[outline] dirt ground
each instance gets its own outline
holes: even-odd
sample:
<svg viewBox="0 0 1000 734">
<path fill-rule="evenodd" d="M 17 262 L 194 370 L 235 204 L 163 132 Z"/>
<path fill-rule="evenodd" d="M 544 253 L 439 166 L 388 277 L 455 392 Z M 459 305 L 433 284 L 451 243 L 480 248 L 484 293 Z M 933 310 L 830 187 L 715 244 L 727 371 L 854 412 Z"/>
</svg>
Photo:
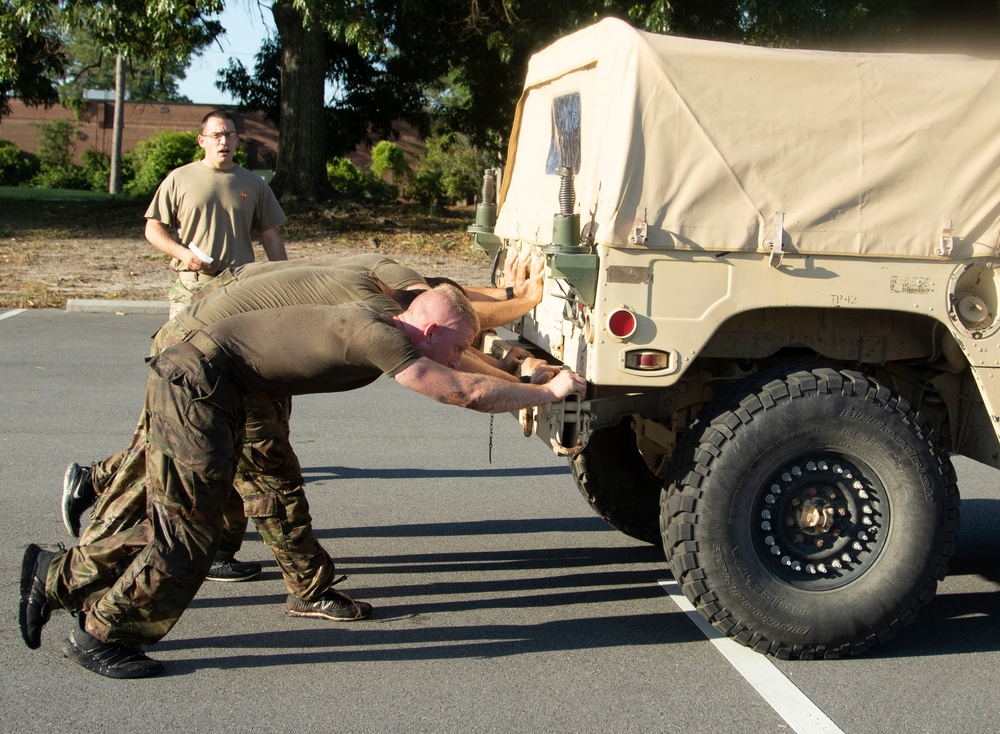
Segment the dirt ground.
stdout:
<svg viewBox="0 0 1000 734">
<path fill-rule="evenodd" d="M 67 202 L 36 204 L 3 201 L 0 219 L 0 308 L 65 307 L 67 299 L 165 300 L 174 277 L 167 258 L 142 238 L 144 202 Z M 429 216 L 413 208 L 397 206 L 375 209 L 353 204 L 324 207 L 311 207 L 288 211 L 289 220 L 282 228 L 290 258 L 369 252 L 384 253 L 427 274 L 445 276 L 467 285 L 488 285 L 490 269 L 487 254 L 473 249 L 465 229 L 474 217 L 469 211 L 446 212 L 439 216 Z"/>
</svg>

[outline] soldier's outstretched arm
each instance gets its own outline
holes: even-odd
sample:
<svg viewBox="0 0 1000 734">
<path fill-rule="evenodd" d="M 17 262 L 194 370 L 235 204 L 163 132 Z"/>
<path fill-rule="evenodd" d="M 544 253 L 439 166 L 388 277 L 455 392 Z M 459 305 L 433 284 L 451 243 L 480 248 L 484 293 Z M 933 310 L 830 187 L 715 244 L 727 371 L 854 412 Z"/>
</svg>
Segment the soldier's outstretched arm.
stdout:
<svg viewBox="0 0 1000 734">
<path fill-rule="evenodd" d="M 509 412 L 528 407 L 556 402 L 575 392 L 584 395 L 586 383 L 583 378 L 568 370 L 561 371 L 545 384 L 513 383 L 487 375 L 467 373 L 451 369 L 424 357 L 417 360 L 408 367 L 395 375 L 394 379 L 405 387 L 440 402 L 488 413 Z"/>
</svg>

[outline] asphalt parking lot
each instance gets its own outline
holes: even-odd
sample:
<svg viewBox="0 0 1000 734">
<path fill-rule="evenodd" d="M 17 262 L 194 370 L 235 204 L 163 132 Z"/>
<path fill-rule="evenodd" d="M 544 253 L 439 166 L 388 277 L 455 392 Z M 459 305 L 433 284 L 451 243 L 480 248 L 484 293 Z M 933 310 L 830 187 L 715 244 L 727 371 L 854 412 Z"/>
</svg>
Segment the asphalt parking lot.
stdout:
<svg viewBox="0 0 1000 734">
<path fill-rule="evenodd" d="M 915 628 L 864 658 L 838 661 L 782 663 L 751 654 L 748 670 L 715 645 L 668 594 L 670 580 L 660 550 L 625 537 L 591 513 L 564 464 L 536 439 L 525 439 L 511 416 L 495 416 L 491 451 L 489 417 L 432 403 L 385 380 L 353 393 L 296 398 L 292 439 L 304 467 L 316 531 L 348 577 L 344 589 L 377 607 L 372 620 L 339 625 L 283 616 L 285 590 L 267 549 L 250 532 L 239 557 L 264 563 L 260 579 L 242 584 L 205 584 L 177 627 L 149 652 L 168 667 L 162 677 L 138 681 L 112 681 L 87 672 L 61 655 L 73 619 L 59 611 L 45 628 L 41 650 L 28 650 L 19 637 L 16 613 L 21 555 L 27 542 L 68 543 L 57 504 L 65 464 L 101 459 L 126 443 L 141 405 L 148 337 L 163 320 L 159 314 L 117 315 L 40 310 L 0 315 L 0 574 L 5 613 L 0 618 L 0 702 L 6 731 L 56 733 L 100 728 L 112 732 L 338 730 L 441 732 L 651 732 L 891 732 L 995 732 L 1000 668 L 999 473 L 967 461 L 958 462 L 964 524 L 951 574 Z"/>
</svg>

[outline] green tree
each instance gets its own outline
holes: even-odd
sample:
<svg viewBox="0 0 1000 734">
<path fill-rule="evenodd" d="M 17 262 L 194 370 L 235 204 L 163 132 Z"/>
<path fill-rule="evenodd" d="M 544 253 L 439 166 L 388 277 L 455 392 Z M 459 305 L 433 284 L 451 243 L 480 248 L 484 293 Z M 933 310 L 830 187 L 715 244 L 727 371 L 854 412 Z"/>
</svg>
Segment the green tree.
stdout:
<svg viewBox="0 0 1000 734">
<path fill-rule="evenodd" d="M 0 0 L 0 119 L 10 113 L 9 99 L 15 96 L 27 105 L 51 107 L 58 101 L 57 80 L 61 78 L 68 62 L 62 42 L 55 28 L 45 21 L 38 21 L 15 12 L 15 0 Z"/>
<path fill-rule="evenodd" d="M 96 42 L 85 26 L 67 31 L 63 38 L 70 61 L 59 89 L 61 98 L 65 101 L 71 103 L 81 100 L 85 89 L 115 89 L 115 64 L 116 54 L 110 53 Z M 131 101 L 160 101 L 177 102 L 188 101 L 178 94 L 178 81 L 183 77 L 189 58 L 166 59 L 158 70 L 145 60 L 128 59 L 126 83 L 126 90 Z"/>
<path fill-rule="evenodd" d="M 65 34 L 76 28 L 86 27 L 98 48 L 116 58 L 116 99 L 111 161 L 110 190 L 116 194 L 120 175 L 124 90 L 124 69 L 126 60 L 130 59 L 145 63 L 156 73 L 162 75 L 171 63 L 182 60 L 186 63 L 192 53 L 214 39 L 222 30 L 219 22 L 211 18 L 223 9 L 223 0 L 159 0 L 152 2 L 141 0 L 0 0 L 9 3 L 15 19 L 35 32 L 54 27 Z M 9 62 L 0 56 L 0 74 Z"/>
</svg>

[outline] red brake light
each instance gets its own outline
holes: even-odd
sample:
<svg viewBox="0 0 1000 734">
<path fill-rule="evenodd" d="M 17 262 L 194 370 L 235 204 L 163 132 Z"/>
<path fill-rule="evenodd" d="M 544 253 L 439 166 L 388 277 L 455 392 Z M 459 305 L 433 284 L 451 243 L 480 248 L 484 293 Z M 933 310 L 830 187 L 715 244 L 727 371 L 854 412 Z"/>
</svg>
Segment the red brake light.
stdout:
<svg viewBox="0 0 1000 734">
<path fill-rule="evenodd" d="M 625 308 L 620 308 L 611 312 L 607 320 L 607 330 L 614 336 L 620 339 L 625 339 L 632 336 L 636 332 L 637 324 L 635 314 L 631 311 Z"/>
</svg>

